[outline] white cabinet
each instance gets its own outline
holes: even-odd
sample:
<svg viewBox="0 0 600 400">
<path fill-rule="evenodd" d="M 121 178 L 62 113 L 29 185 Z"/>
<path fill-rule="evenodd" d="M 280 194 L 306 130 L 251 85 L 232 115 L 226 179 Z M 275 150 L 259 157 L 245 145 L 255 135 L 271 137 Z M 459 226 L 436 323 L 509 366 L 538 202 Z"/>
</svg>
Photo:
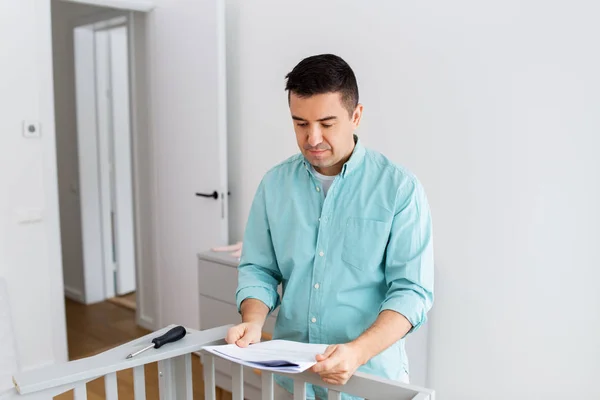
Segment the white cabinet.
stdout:
<svg viewBox="0 0 600 400">
<path fill-rule="evenodd" d="M 200 328 L 204 330 L 223 325 L 241 322 L 240 316 L 237 310 L 235 295 L 237 287 L 237 270 L 238 262 L 237 258 L 222 253 L 206 252 L 198 255 L 199 279 L 198 285 L 200 298 Z M 266 320 L 264 332 L 268 337 L 272 334 L 278 310 L 276 308 Z M 281 285 L 278 290 L 281 296 Z"/>
</svg>

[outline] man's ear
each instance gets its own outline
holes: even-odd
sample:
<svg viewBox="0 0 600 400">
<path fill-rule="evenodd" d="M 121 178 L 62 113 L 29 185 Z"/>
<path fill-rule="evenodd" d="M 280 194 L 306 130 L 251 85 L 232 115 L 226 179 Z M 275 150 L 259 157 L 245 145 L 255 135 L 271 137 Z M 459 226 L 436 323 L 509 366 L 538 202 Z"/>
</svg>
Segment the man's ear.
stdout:
<svg viewBox="0 0 600 400">
<path fill-rule="evenodd" d="M 358 104 L 354 111 L 352 115 L 352 123 L 354 127 L 356 130 L 359 126 L 363 111 L 363 106 L 362 104 Z"/>
</svg>

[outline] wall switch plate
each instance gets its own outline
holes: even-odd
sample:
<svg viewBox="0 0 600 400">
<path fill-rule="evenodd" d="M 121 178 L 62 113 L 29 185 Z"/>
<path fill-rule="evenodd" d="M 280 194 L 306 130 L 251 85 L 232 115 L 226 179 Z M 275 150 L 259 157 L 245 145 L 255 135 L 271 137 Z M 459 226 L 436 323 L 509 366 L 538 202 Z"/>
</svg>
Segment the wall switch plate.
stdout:
<svg viewBox="0 0 600 400">
<path fill-rule="evenodd" d="M 26 138 L 40 138 L 41 136 L 41 130 L 39 121 L 24 121 L 23 124 L 23 136 Z"/>
<path fill-rule="evenodd" d="M 22 208 L 17 210 L 17 220 L 19 224 L 28 224 L 40 222 L 43 220 L 43 210 L 39 208 Z"/>
</svg>

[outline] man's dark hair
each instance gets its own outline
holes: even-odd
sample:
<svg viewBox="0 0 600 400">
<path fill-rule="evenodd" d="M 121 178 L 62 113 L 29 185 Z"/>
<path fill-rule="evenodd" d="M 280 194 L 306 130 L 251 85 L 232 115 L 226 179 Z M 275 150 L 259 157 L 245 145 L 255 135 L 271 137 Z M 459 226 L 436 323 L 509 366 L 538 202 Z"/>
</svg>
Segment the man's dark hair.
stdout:
<svg viewBox="0 0 600 400">
<path fill-rule="evenodd" d="M 329 54 L 322 54 L 309 57 L 302 60 L 291 72 L 286 75 L 287 82 L 285 91 L 288 91 L 288 102 L 291 92 L 300 97 L 309 97 L 314 95 L 330 93 L 340 93 L 342 103 L 351 116 L 358 104 L 359 98 L 358 88 L 356 78 L 352 69 L 343 59 L 335 55 Z"/>
</svg>

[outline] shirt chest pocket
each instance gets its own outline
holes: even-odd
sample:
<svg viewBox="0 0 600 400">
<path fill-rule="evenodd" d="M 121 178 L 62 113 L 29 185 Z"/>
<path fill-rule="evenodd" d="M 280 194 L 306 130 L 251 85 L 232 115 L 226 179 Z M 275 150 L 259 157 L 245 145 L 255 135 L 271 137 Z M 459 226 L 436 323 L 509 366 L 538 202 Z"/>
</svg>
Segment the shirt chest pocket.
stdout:
<svg viewBox="0 0 600 400">
<path fill-rule="evenodd" d="M 342 260 L 348 264 L 360 270 L 371 270 L 379 266 L 383 259 L 389 236 L 390 230 L 390 225 L 385 222 L 371 219 L 355 218 L 348 218 L 343 237 L 342 256 Z"/>
</svg>

